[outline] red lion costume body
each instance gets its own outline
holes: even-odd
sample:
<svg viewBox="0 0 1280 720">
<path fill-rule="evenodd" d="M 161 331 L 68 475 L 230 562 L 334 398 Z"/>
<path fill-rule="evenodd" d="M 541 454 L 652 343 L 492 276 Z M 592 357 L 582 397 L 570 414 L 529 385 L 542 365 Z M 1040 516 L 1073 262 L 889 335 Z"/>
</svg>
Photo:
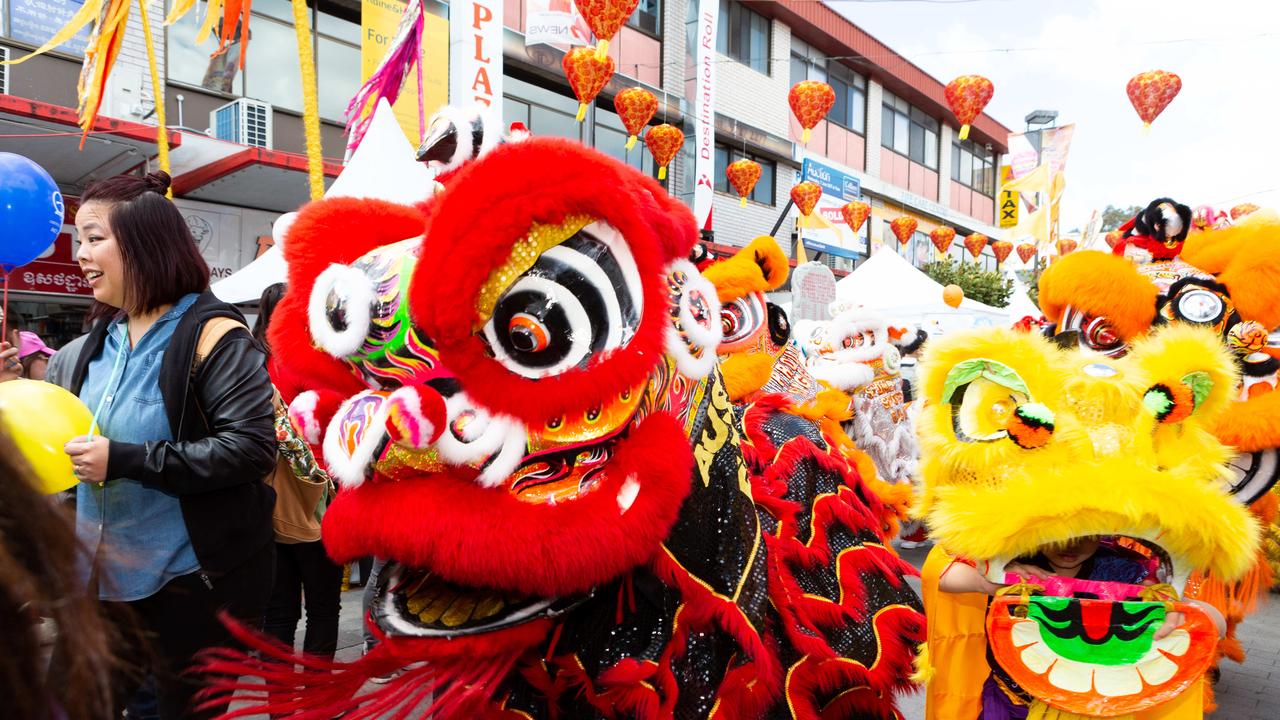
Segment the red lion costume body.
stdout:
<svg viewBox="0 0 1280 720">
<path fill-rule="evenodd" d="M 728 395 L 714 362 L 720 321 L 715 291 L 686 259 L 697 237 L 692 214 L 653 180 L 580 145 L 556 139 L 532 139 L 497 147 L 449 174 L 448 188 L 417 208 L 372 200 L 325 199 L 303 208 L 288 234 L 289 288 L 271 326 L 275 377 L 295 425 L 322 454 L 341 491 L 324 518 L 324 541 L 340 563 L 369 554 L 387 558 L 370 619 L 384 639 L 351 665 L 318 661 L 238 631 L 265 659 L 225 651 L 209 657 L 207 669 L 222 676 L 217 692 L 249 695 L 251 704 L 229 714 L 286 713 L 299 718 L 408 717 L 427 701 L 435 718 L 628 717 L 642 718 L 895 717 L 891 689 L 904 686 L 910 655 L 895 638 L 922 634 L 908 622 L 889 642 L 876 635 L 887 626 L 857 580 L 860 562 L 830 555 L 826 546 L 807 548 L 803 561 L 842 580 L 808 591 L 828 594 L 828 613 L 813 620 L 825 632 L 854 632 L 840 645 L 860 648 L 861 658 L 844 662 L 831 644 L 780 621 L 776 610 L 780 589 L 768 518 L 792 522 L 816 500 L 807 491 L 758 509 Z M 367 679 L 401 668 L 405 672 L 372 693 L 358 694 Z M 555 183 L 529 168 L 556 168 Z M 812 673 L 807 658 L 833 668 Z"/>
</svg>

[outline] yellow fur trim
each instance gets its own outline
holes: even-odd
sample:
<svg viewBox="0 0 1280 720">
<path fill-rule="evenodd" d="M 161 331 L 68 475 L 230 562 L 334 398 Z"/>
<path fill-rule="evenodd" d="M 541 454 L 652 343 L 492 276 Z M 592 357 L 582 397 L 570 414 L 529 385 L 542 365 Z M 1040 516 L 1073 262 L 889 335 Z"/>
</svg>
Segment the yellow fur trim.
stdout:
<svg viewBox="0 0 1280 720">
<path fill-rule="evenodd" d="M 1132 263 L 1125 258 L 1097 251 L 1083 251 L 1060 257 L 1043 273 L 1039 282 L 1039 306 L 1051 322 L 1059 323 L 1068 305 L 1093 316 L 1106 316 L 1117 333 L 1127 341 L 1147 331 L 1155 317 L 1158 288 L 1137 271 Z"/>
<path fill-rule="evenodd" d="M 764 292 L 773 290 L 785 283 L 789 272 L 789 264 L 786 256 L 773 238 L 769 236 L 762 236 L 755 239 L 745 247 L 729 258 L 716 262 L 703 271 L 703 275 L 716 286 L 719 298 L 722 303 L 732 302 L 754 292 Z"/>
<path fill-rule="evenodd" d="M 1224 229 L 1193 233 L 1189 236 L 1182 251 L 1182 258 L 1201 270 L 1211 273 L 1229 289 L 1232 300 L 1244 320 L 1256 320 L 1271 330 L 1280 325 L 1280 215 L 1272 210 L 1262 210 L 1251 214 L 1235 224 Z"/>
<path fill-rule="evenodd" d="M 914 669 L 914 673 L 908 678 L 914 683 L 923 685 L 929 683 L 932 679 L 935 673 L 935 669 L 930 662 L 928 643 L 921 643 L 918 647 L 917 654 L 913 661 Z"/>
</svg>

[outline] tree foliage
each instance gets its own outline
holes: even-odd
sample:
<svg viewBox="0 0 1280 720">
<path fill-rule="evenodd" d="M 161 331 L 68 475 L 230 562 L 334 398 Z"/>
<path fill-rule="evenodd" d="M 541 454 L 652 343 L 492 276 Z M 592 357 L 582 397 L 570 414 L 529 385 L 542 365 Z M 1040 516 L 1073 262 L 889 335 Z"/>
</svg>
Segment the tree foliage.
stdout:
<svg viewBox="0 0 1280 720">
<path fill-rule="evenodd" d="M 1029 299 L 1039 307 L 1038 290 L 1039 292 L 1039 280 L 1047 265 L 1047 261 L 1042 257 L 1037 256 L 1034 267 L 1016 270 L 1015 273 L 1019 280 L 1025 285 Z"/>
<path fill-rule="evenodd" d="M 995 307 L 1007 307 L 1014 288 L 1013 280 L 1006 277 L 1000 272 L 984 270 L 976 261 L 957 262 L 950 256 L 928 263 L 923 269 L 926 274 L 935 281 L 943 285 L 956 284 L 963 290 L 965 297 Z"/>
<path fill-rule="evenodd" d="M 1131 206 L 1124 208 L 1109 205 L 1102 211 L 1100 230 L 1102 232 L 1107 232 L 1116 229 L 1123 224 L 1138 214 L 1143 208 L 1140 206 Z"/>
</svg>

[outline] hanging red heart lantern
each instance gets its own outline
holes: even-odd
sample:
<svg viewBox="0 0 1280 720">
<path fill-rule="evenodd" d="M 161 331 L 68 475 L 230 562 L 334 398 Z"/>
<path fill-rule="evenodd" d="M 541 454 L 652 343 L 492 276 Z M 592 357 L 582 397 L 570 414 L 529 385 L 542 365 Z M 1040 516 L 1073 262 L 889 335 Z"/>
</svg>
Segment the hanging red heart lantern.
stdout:
<svg viewBox="0 0 1280 720">
<path fill-rule="evenodd" d="M 1232 207 L 1230 211 L 1230 218 L 1234 221 L 1253 213 L 1260 209 L 1258 205 L 1251 203 L 1244 203 Z"/>
<path fill-rule="evenodd" d="M 991 243 L 992 252 L 997 262 L 997 269 L 1006 260 L 1013 251 L 1014 247 L 1012 242 L 1004 240 L 998 240 Z"/>
<path fill-rule="evenodd" d="M 825 82 L 806 80 L 795 84 L 789 91 L 788 100 L 793 113 L 803 129 L 801 143 L 807 143 L 811 135 L 811 131 L 828 113 L 834 104 L 836 98 L 834 89 Z"/>
<path fill-rule="evenodd" d="M 1035 244 L 1029 243 L 1018 244 L 1016 248 L 1017 255 L 1024 264 L 1028 264 L 1037 253 L 1037 248 Z"/>
<path fill-rule="evenodd" d="M 619 92 L 614 99 L 614 107 L 629 135 L 625 148 L 629 150 L 634 147 L 639 136 L 658 111 L 658 99 L 652 92 L 640 87 L 632 87 Z"/>
<path fill-rule="evenodd" d="M 939 226 L 930 232 L 930 240 L 939 255 L 947 255 L 956 235 L 955 229 L 948 226 Z"/>
<path fill-rule="evenodd" d="M 639 0 L 574 0 L 574 4 L 592 32 L 599 42 L 595 53 L 602 58 L 606 55 L 609 43 L 627 21 L 638 5 Z"/>
<path fill-rule="evenodd" d="M 841 211 L 844 221 L 856 235 L 859 231 L 869 216 L 871 208 L 868 204 L 862 201 L 854 200 L 842 206 Z"/>
<path fill-rule="evenodd" d="M 1057 247 L 1059 255 L 1062 256 L 1069 254 L 1075 250 L 1078 244 L 1076 240 L 1068 238 L 1058 240 Z"/>
<path fill-rule="evenodd" d="M 762 166 L 757 162 L 747 159 L 741 159 L 729 164 L 726 170 L 726 178 L 740 196 L 740 203 L 742 207 L 746 207 L 748 198 L 762 174 Z"/>
<path fill-rule="evenodd" d="M 912 217 L 906 216 L 901 216 L 890 221 L 890 228 L 892 233 L 898 240 L 900 245 L 904 246 L 908 244 L 916 231 L 918 227 L 918 221 Z"/>
<path fill-rule="evenodd" d="M 993 83 L 988 79 L 979 75 L 965 75 L 953 79 L 945 88 L 945 99 L 961 125 L 958 136 L 961 141 L 967 139 L 970 125 L 992 98 L 994 91 Z"/>
<path fill-rule="evenodd" d="M 1156 117 L 1165 109 L 1181 90 L 1182 84 L 1179 75 L 1161 70 L 1155 70 L 1140 73 L 1129 80 L 1126 89 L 1131 103 L 1144 123 L 1144 127 L 1149 127 Z"/>
<path fill-rule="evenodd" d="M 988 236 L 980 233 L 973 233 L 966 237 L 963 242 L 964 246 L 969 253 L 975 260 L 979 257 L 989 241 Z"/>
<path fill-rule="evenodd" d="M 799 209 L 802 216 L 806 218 L 811 215 L 822 194 L 821 186 L 817 183 L 812 181 L 807 181 L 796 184 L 790 191 L 790 196 L 795 205 Z"/>
<path fill-rule="evenodd" d="M 562 64 L 571 87 L 580 103 L 576 119 L 579 123 L 584 120 L 588 105 L 594 100 L 613 75 L 615 62 L 606 55 L 602 57 L 597 55 L 592 47 L 577 47 L 570 50 L 564 57 Z"/>
<path fill-rule="evenodd" d="M 685 138 L 683 133 L 677 128 L 669 124 L 664 123 L 649 129 L 645 136 L 645 143 L 659 167 L 658 180 L 665 180 L 667 176 L 667 167 L 684 145 Z"/>
</svg>

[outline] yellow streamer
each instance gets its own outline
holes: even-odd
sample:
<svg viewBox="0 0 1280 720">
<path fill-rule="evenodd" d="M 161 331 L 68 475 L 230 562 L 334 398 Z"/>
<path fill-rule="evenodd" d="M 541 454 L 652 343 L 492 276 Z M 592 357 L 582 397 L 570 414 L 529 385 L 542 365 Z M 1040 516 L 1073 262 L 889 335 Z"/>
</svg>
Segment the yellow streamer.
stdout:
<svg viewBox="0 0 1280 720">
<path fill-rule="evenodd" d="M 310 198 L 316 200 L 322 198 L 324 193 L 323 160 L 318 107 L 317 78 L 308 14 L 305 0 L 292 0 L 292 6 L 294 19 L 304 98 L 304 129 L 308 161 L 308 170 Z"/>
<path fill-rule="evenodd" d="M 157 65 L 154 42 L 146 6 L 148 0 L 138 0 L 142 27 L 150 77 L 153 85 L 153 100 L 155 104 L 155 109 L 157 125 L 157 152 L 159 167 L 165 173 L 170 173 L 169 150 L 165 112 L 164 88 L 160 81 Z M 166 191 L 166 197 L 172 198 L 172 186 Z"/>
<path fill-rule="evenodd" d="M 196 45 L 202 45 L 208 38 L 216 21 L 221 15 L 223 0 L 209 0 L 208 6 L 206 10 L 206 16 L 204 21 L 198 30 L 195 39 Z"/>
<path fill-rule="evenodd" d="M 88 0 L 81 8 L 51 39 L 32 52 L 18 59 L 0 62 L 0 64 L 11 65 L 16 65 L 59 46 L 71 38 L 87 25 L 99 18 L 106 0 Z"/>
<path fill-rule="evenodd" d="M 197 0 L 177 0 L 163 24 L 167 27 L 173 24 L 183 17 L 194 5 Z"/>
</svg>

